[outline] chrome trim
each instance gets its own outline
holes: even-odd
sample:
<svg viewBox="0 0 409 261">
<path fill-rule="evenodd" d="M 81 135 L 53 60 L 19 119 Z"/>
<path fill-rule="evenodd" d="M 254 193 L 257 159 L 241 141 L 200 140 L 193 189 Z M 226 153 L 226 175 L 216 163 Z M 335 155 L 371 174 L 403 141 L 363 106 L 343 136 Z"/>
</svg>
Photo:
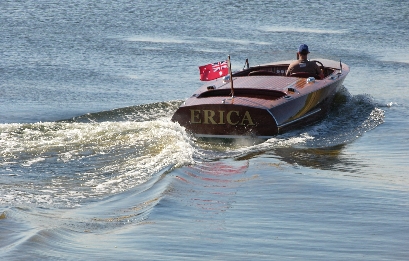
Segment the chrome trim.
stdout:
<svg viewBox="0 0 409 261">
<path fill-rule="evenodd" d="M 267 111 L 272 117 L 275 122 L 275 123 L 277 127 L 278 123 L 272 112 L 268 109 L 266 109 Z"/>
<path fill-rule="evenodd" d="M 308 80 L 305 82 L 310 83 L 315 83 L 315 79 L 316 80 L 314 77 L 310 77 L 306 79 Z"/>
</svg>

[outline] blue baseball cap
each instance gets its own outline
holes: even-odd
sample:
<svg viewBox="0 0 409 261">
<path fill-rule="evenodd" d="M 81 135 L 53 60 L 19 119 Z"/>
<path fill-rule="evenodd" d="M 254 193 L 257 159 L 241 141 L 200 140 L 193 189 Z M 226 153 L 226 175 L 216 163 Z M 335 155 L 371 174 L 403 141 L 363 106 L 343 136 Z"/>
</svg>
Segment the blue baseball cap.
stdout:
<svg viewBox="0 0 409 261">
<path fill-rule="evenodd" d="M 305 44 L 301 44 L 299 47 L 298 51 L 300 52 L 298 53 L 304 54 L 308 54 L 309 52 L 308 46 Z"/>
</svg>

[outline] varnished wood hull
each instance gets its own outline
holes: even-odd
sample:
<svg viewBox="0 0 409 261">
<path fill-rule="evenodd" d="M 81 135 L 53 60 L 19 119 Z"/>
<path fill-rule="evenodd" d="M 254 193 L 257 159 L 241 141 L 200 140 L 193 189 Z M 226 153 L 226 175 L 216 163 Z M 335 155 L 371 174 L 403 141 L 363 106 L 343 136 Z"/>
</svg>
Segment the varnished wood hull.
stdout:
<svg viewBox="0 0 409 261">
<path fill-rule="evenodd" d="M 325 116 L 335 96 L 349 71 L 348 65 L 342 64 L 341 72 L 334 61 L 325 60 L 324 64 L 328 70 L 325 79 L 309 82 L 304 78 L 295 78 L 282 76 L 282 71 L 289 65 L 283 62 L 270 64 L 251 68 L 233 75 L 234 91 L 234 98 L 230 94 L 230 82 L 225 82 L 221 79 L 211 82 L 203 86 L 181 105 L 172 117 L 172 121 L 177 122 L 198 137 L 233 138 L 248 136 L 262 138 L 269 138 L 286 131 L 318 121 Z M 280 73 L 275 75 L 270 73 L 265 75 L 245 76 L 250 72 L 255 71 L 260 72 L 260 68 Z"/>
</svg>

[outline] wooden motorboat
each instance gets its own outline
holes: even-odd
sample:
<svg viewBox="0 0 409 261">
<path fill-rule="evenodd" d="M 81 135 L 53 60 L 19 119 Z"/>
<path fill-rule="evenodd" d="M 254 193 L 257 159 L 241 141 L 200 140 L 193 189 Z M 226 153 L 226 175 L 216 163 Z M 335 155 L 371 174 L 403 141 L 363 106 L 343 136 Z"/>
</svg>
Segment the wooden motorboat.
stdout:
<svg viewBox="0 0 409 261">
<path fill-rule="evenodd" d="M 172 121 L 177 122 L 196 137 L 235 138 L 247 136 L 261 138 L 269 138 L 286 131 L 310 124 L 322 119 L 329 109 L 335 95 L 341 87 L 343 82 L 349 71 L 349 67 L 343 63 L 324 59 L 320 59 L 316 61 L 324 72 L 324 78 L 319 80 L 319 76 L 300 73 L 290 76 L 284 76 L 291 61 L 276 62 L 247 68 L 231 74 L 233 85 L 228 77 L 220 78 L 206 83 L 201 87 L 179 107 L 172 117 Z"/>
</svg>

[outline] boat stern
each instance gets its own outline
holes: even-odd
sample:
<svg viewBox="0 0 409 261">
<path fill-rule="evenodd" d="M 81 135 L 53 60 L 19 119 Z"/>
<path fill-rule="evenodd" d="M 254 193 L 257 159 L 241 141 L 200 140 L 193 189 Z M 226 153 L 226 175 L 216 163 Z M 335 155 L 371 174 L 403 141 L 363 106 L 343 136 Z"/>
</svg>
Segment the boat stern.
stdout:
<svg viewBox="0 0 409 261">
<path fill-rule="evenodd" d="M 232 138 L 236 138 L 245 136 L 263 138 L 270 138 L 278 133 L 277 125 L 275 120 L 272 115 L 267 109 L 242 106 L 231 104 L 210 104 L 202 104 L 204 105 L 184 106 L 182 105 L 175 113 L 172 118 L 172 121 L 177 122 L 197 137 Z"/>
</svg>

